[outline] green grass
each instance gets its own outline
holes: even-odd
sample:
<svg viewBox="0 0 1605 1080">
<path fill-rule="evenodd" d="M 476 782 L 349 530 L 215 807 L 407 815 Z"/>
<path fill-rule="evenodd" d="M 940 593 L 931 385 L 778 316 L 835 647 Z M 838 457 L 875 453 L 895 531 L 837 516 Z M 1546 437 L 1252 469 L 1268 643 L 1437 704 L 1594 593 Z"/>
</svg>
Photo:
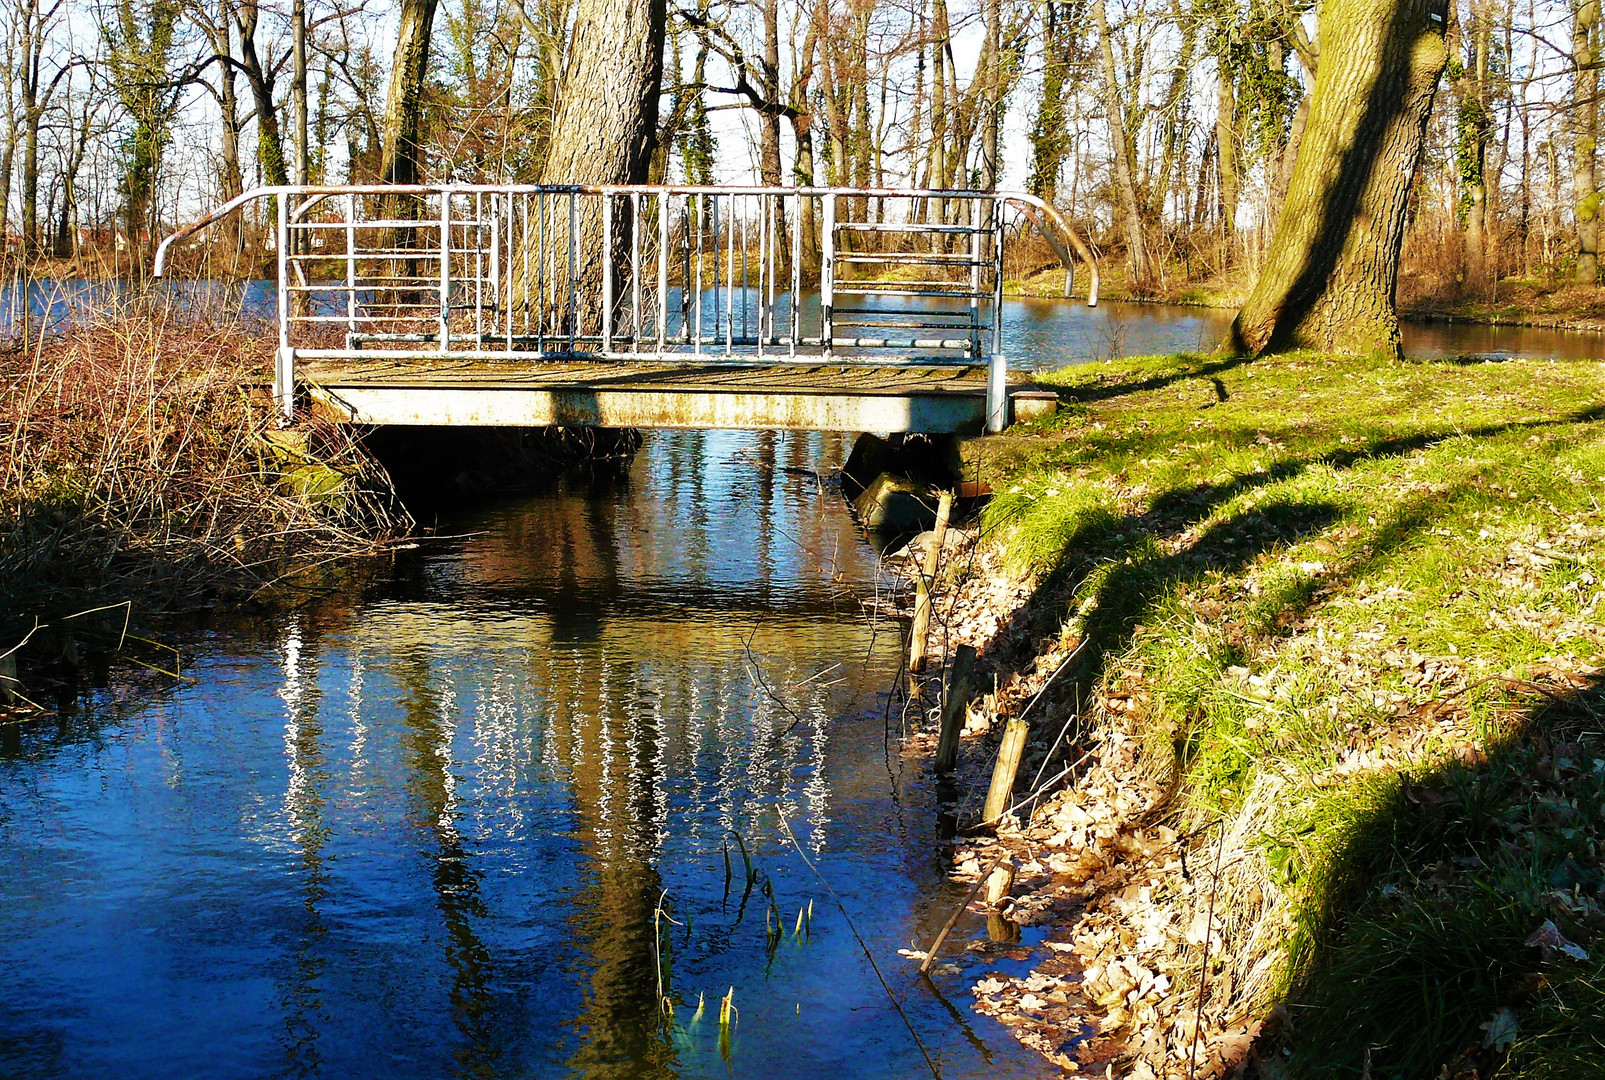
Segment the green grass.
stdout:
<svg viewBox="0 0 1605 1080">
<path fill-rule="evenodd" d="M 1359 1076 L 1368 1053 L 1373 1077 L 1436 1077 L 1444 1066 L 1509 1077 L 1605 1075 L 1605 884 L 1602 868 L 1605 704 L 1596 672 L 1605 639 L 1600 557 L 1605 547 L 1605 372 L 1597 363 L 1387 363 L 1301 355 L 1251 362 L 1189 355 L 1081 366 L 1050 376 L 1064 404 L 1059 416 L 984 443 L 982 462 L 999 492 L 982 526 L 1007 531 L 1007 557 L 1039 579 L 1032 615 L 1045 633 L 1066 620 L 1095 643 L 1082 682 L 1142 691 L 1148 760 L 1180 779 L 1175 813 L 1194 822 L 1252 813 L 1257 858 L 1288 922 L 1277 995 L 1290 1005 L 1289 1068 L 1303 1076 Z M 1547 918 L 1590 953 L 1588 962 L 1546 957 L 1522 943 Z M 1507 1007 L 1518 1022 L 1510 1054 L 1484 1047 L 1485 1025 Z"/>
</svg>

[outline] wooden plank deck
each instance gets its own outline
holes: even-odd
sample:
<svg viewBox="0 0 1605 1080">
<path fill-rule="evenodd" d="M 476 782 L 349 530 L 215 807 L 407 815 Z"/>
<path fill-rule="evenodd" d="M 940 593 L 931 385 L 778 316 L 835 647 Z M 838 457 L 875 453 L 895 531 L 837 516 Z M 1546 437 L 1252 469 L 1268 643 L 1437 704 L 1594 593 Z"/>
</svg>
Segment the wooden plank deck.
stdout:
<svg viewBox="0 0 1605 1080">
<path fill-rule="evenodd" d="M 986 422 L 986 369 L 979 365 L 905 366 L 833 366 L 811 363 L 699 364 L 690 356 L 684 366 L 616 362 L 431 358 L 419 359 L 376 356 L 370 360 L 303 360 L 295 374 L 321 406 L 343 421 L 367 424 L 466 426 L 586 425 L 643 428 L 727 428 L 945 433 L 979 432 Z"/>
</svg>

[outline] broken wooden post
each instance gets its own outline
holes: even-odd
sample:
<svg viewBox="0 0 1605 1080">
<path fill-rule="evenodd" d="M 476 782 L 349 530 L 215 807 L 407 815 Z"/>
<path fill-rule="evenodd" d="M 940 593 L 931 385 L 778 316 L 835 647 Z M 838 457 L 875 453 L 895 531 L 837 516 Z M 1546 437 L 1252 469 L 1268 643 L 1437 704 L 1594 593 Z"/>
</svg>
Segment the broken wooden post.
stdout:
<svg viewBox="0 0 1605 1080">
<path fill-rule="evenodd" d="M 1028 721 L 1017 718 L 1007 722 L 983 812 L 983 824 L 994 824 L 1009 808 L 1016 775 L 1029 729 Z"/>
<path fill-rule="evenodd" d="M 922 671 L 925 661 L 931 609 L 931 592 L 944 540 L 953 500 L 953 491 L 941 492 L 932 541 L 917 579 L 915 612 L 911 635 L 909 669 L 913 674 Z"/>
<path fill-rule="evenodd" d="M 935 760 L 935 769 L 938 775 L 951 774 L 955 768 L 959 740 L 972 691 L 973 669 L 977 654 L 973 645 L 961 644 L 955 650 L 953 662 L 949 671 L 941 711 L 938 743 Z"/>
</svg>

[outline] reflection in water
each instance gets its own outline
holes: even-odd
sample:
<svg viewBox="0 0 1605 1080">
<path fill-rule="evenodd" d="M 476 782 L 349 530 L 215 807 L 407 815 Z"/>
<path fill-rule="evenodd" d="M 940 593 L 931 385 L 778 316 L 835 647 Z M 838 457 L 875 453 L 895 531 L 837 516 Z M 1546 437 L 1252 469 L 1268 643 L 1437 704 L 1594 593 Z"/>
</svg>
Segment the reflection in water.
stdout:
<svg viewBox="0 0 1605 1080">
<path fill-rule="evenodd" d="M 570 480 L 547 493 L 449 525 L 461 538 L 418 553 L 389 580 L 267 625 L 196 642 L 198 685 L 125 712 L 21 731 L 0 760 L 0 1076 L 694 1077 L 720 1075 L 901 1077 L 925 1068 L 846 928 L 776 826 L 781 809 L 857 920 L 947 1077 L 1042 1071 L 1002 1030 L 949 1004 L 891 958 L 912 940 L 926 941 L 960 898 L 932 851 L 936 810 L 919 772 L 888 752 L 881 715 L 897 661 L 897 635 L 873 632 L 855 599 L 874 587 L 874 553 L 856 536 L 839 501 L 806 471 L 845 455 L 841 437 L 689 433 L 655 436 L 624 479 Z M 656 1008 L 652 912 L 664 892 L 676 923 L 666 964 L 675 1017 L 666 1026 Z M 716 1003 L 733 986 L 739 1019 L 722 1061 Z M 816 901 L 811 935 L 791 936 L 789 923 Z M 946 974 L 938 989 L 963 1002 L 963 975 Z M 743 904 L 744 846 L 759 880 Z M 726 847 L 737 879 L 725 896 Z M 977 918 L 959 936 L 985 936 Z M 788 933 L 768 932 L 779 910 Z M 710 1012 L 692 1022 L 699 994 Z"/>
</svg>

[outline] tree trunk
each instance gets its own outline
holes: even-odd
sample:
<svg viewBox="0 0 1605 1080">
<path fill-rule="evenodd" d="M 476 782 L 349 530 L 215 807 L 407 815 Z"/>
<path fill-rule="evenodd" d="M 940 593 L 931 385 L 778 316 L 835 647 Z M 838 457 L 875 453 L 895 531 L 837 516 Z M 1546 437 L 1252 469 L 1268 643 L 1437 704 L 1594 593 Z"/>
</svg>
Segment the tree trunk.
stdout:
<svg viewBox="0 0 1605 1080">
<path fill-rule="evenodd" d="M 276 80 L 271 67 L 262 65 L 255 41 L 260 11 L 243 0 L 236 0 L 234 10 L 236 25 L 240 38 L 240 65 L 253 95 L 258 133 L 258 158 L 263 170 L 263 176 L 268 185 L 286 185 L 289 180 L 274 94 Z"/>
<path fill-rule="evenodd" d="M 1444 39 L 1446 8 L 1442 0 L 1326 0 L 1320 13 L 1321 55 L 1310 111 L 1286 201 L 1256 286 L 1234 323 L 1229 344 L 1255 354 L 1303 348 L 1358 355 L 1401 355 L 1395 299 L 1400 251 L 1411 183 L 1420 159 L 1427 121 L 1448 54 Z"/>
<path fill-rule="evenodd" d="M 1001 107 L 1001 23 L 1000 0 L 985 0 L 983 11 L 986 37 L 982 59 L 985 82 L 982 104 L 981 183 L 982 190 L 996 190 L 999 167 L 998 156 L 998 142 Z"/>
<path fill-rule="evenodd" d="M 293 80 L 292 85 L 295 184 L 305 185 L 309 182 L 308 95 L 306 20 L 305 0 L 294 0 L 292 11 Z"/>
<path fill-rule="evenodd" d="M 551 128 L 550 146 L 540 179 L 543 184 L 620 184 L 646 181 L 656 140 L 666 22 L 666 0 L 580 0 Z M 563 260 L 559 260 L 554 275 L 558 296 L 567 288 L 575 290 L 575 309 L 580 326 L 563 328 L 576 332 L 596 325 L 603 260 L 602 223 L 599 200 L 586 200 L 573 241 L 575 270 L 571 280 Z M 568 249 L 570 221 L 567 205 L 559 205 L 547 222 L 547 240 L 558 252 Z M 627 204 L 615 204 L 615 238 L 627 236 Z M 533 283 L 515 282 L 515 290 L 521 294 Z"/>
<path fill-rule="evenodd" d="M 1236 226 L 1239 198 L 1239 193 L 1235 128 L 1235 97 L 1231 74 L 1227 64 L 1217 63 L 1217 112 L 1215 128 L 1215 142 L 1218 158 L 1221 228 L 1224 244 L 1222 262 L 1223 269 L 1232 262 L 1235 251 Z"/>
<path fill-rule="evenodd" d="M 396 47 L 388 85 L 382 125 L 380 182 L 390 184 L 417 184 L 421 174 L 419 148 L 423 90 L 428 68 L 431 30 L 438 0 L 402 0 Z"/>
<path fill-rule="evenodd" d="M 763 15 L 764 51 L 761 86 L 764 99 L 769 102 L 780 102 L 779 0 L 764 0 Z M 781 118 L 779 110 L 768 110 L 761 115 L 760 179 L 765 186 L 778 186 L 782 185 Z"/>
<path fill-rule="evenodd" d="M 1592 285 L 1598 281 L 1599 197 L 1596 175 L 1596 148 L 1598 125 L 1600 76 L 1595 64 L 1595 41 L 1598 32 L 1599 0 L 1581 0 L 1574 13 L 1572 50 L 1575 69 L 1573 125 L 1574 129 L 1573 191 L 1578 253 L 1574 279 L 1579 283 Z"/>
<path fill-rule="evenodd" d="M 1126 237 L 1134 290 L 1144 290 L 1149 274 L 1141 213 L 1142 203 L 1135 186 L 1135 171 L 1123 111 L 1124 106 L 1118 83 L 1112 43 L 1106 12 L 1105 0 L 1094 0 L 1092 7 L 1097 32 L 1104 88 L 1104 106 L 1109 128 L 1119 208 Z"/>
</svg>

